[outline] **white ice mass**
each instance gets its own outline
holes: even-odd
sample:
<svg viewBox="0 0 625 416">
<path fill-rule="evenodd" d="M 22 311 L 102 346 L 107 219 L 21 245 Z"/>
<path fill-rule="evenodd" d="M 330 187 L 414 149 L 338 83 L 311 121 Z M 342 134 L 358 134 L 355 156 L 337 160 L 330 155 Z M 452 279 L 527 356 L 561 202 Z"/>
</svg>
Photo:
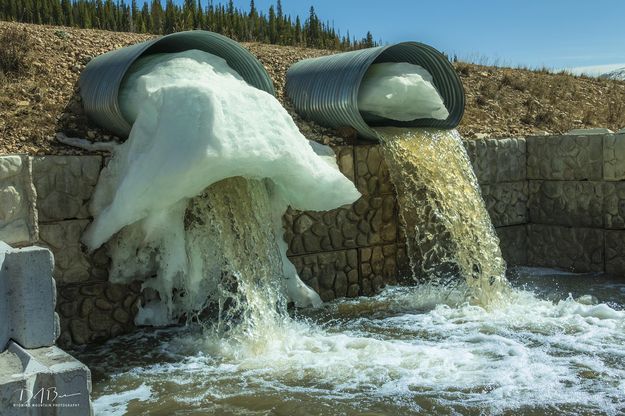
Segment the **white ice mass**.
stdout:
<svg viewBox="0 0 625 416">
<path fill-rule="evenodd" d="M 250 183 L 235 183 L 234 187 L 244 200 L 207 193 L 204 205 L 220 204 L 225 216 L 236 216 L 237 209 L 254 218 L 267 232 L 275 241 L 267 242 L 268 251 L 276 250 L 286 291 L 292 300 L 301 305 L 320 303 L 318 296 L 301 282 L 286 256 L 286 244 L 282 238 L 281 217 L 289 205 L 296 209 L 327 210 L 351 203 L 360 196 L 354 186 L 325 155 L 320 156 L 300 132 L 287 112 L 273 96 L 249 85 L 221 58 L 201 51 L 192 50 L 178 53 L 149 55 L 138 60 L 129 71 L 120 89 L 119 102 L 125 118 L 133 124 L 129 138 L 117 148 L 107 167 L 102 171 L 91 206 L 94 220 L 83 236 L 84 243 L 93 250 L 110 240 L 109 249 L 112 259 L 110 279 L 118 282 L 145 279 L 144 286 L 155 290 L 159 297 L 139 311 L 139 323 L 162 324 L 202 308 L 211 286 L 205 281 L 219 279 L 220 267 L 233 267 L 234 262 L 224 250 L 239 250 L 234 256 L 245 257 L 249 255 L 246 238 L 248 230 L 233 229 L 227 242 L 220 220 L 204 226 L 205 217 L 198 222 L 209 231 L 200 231 L 200 225 L 189 225 L 189 204 L 211 185 L 228 178 L 241 177 Z M 198 249 L 192 245 L 200 242 L 204 245 Z M 252 209 L 269 211 L 256 214 Z"/>
<path fill-rule="evenodd" d="M 430 118 L 442 120 L 450 116 L 439 93 L 433 84 L 433 76 L 421 66 L 408 63 L 389 63 L 374 64 L 369 68 L 359 88 L 358 102 L 359 110 L 364 113 L 399 121 L 410 121 L 423 118 Z"/>
</svg>

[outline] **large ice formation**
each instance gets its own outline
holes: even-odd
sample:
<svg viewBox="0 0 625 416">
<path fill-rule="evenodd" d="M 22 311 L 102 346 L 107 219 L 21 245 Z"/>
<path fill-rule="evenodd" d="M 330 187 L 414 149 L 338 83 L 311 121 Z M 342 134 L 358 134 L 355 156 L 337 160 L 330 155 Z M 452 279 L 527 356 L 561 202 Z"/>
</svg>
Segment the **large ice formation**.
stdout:
<svg viewBox="0 0 625 416">
<path fill-rule="evenodd" d="M 358 102 L 359 110 L 364 113 L 366 119 L 368 114 L 380 117 L 400 121 L 410 121 L 423 118 L 430 118 L 442 120 L 450 116 L 439 93 L 433 84 L 433 77 L 427 70 L 420 66 L 404 62 L 398 63 L 376 63 L 369 68 L 359 88 Z"/>
<path fill-rule="evenodd" d="M 198 312 L 204 307 L 208 293 L 223 276 L 224 268 L 237 275 L 235 256 L 245 259 L 254 250 L 267 250 L 278 253 L 265 261 L 277 258 L 288 295 L 297 305 L 320 303 L 319 297 L 301 282 L 286 256 L 286 245 L 282 238 L 281 217 L 289 205 L 296 209 L 327 210 L 351 203 L 360 196 L 354 186 L 327 157 L 329 149 L 319 145 L 312 146 L 299 131 L 290 116 L 273 96 L 249 85 L 221 58 L 201 51 L 191 50 L 179 53 L 149 55 L 138 60 L 129 71 L 120 89 L 119 102 L 125 118 L 134 125 L 128 140 L 118 147 L 108 165 L 101 174 L 91 206 L 94 220 L 83 237 L 85 244 L 93 250 L 108 241 L 112 258 L 111 281 L 124 282 L 139 278 L 145 279 L 144 288 L 154 289 L 158 295 L 153 303 L 144 306 L 137 318 L 140 323 L 164 324 L 182 315 Z M 253 217 L 258 226 L 267 228 L 268 247 L 249 246 L 259 234 L 243 225 L 216 224 L 224 219 L 198 218 L 198 212 L 205 213 L 216 205 L 228 217 Z M 209 187 L 228 178 L 238 178 L 248 182 L 214 188 Z M 193 210 L 189 207 L 193 201 L 207 209 Z M 231 188 L 237 192 L 224 196 L 217 193 L 228 193 Z"/>
</svg>

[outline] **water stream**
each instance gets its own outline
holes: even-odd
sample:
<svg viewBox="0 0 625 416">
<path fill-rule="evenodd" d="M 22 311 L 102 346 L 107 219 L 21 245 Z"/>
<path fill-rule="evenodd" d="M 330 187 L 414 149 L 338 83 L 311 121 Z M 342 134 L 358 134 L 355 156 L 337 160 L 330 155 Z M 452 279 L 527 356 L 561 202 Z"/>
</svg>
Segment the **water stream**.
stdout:
<svg viewBox="0 0 625 416">
<path fill-rule="evenodd" d="M 465 288 L 474 301 L 486 306 L 506 296 L 505 263 L 501 255 L 498 240 L 482 198 L 478 182 L 459 134 L 454 130 L 387 128 L 378 128 L 378 132 L 382 138 L 382 149 L 394 183 L 400 208 L 400 217 L 405 229 L 406 240 L 413 276 L 419 280 L 441 285 L 449 285 Z"/>
<path fill-rule="evenodd" d="M 463 292 L 441 287 L 390 287 L 377 297 L 335 301 L 317 310 L 302 311 L 264 331 L 264 340 L 220 338 L 196 326 L 140 331 L 77 355 L 93 370 L 95 407 L 98 415 L 170 415 L 174 414 L 265 415 L 414 415 L 495 414 L 528 415 L 558 414 L 617 415 L 625 411 L 625 283 L 597 277 L 567 275 L 533 277 L 530 273 L 512 281 L 514 288 L 509 303 L 488 309 L 466 303 Z M 593 286 L 593 296 L 608 303 L 588 304 L 588 285 Z"/>
</svg>

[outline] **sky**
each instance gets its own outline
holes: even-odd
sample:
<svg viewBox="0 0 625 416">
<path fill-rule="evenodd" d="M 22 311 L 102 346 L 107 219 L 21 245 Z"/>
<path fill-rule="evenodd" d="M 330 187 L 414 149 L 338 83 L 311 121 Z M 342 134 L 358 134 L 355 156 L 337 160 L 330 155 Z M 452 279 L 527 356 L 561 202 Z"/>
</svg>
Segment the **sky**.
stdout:
<svg viewBox="0 0 625 416">
<path fill-rule="evenodd" d="M 284 13 L 306 17 L 312 4 L 320 18 L 334 23 L 335 28 L 361 38 L 369 29 L 375 38 L 390 43 L 412 40 L 427 43 L 449 54 L 480 63 L 514 66 L 547 67 L 554 69 L 571 69 L 575 72 L 600 73 L 625 66 L 625 0 L 427 0 L 384 0 L 380 1 L 350 0 L 282 0 Z M 276 0 L 254 0 L 257 8 L 266 11 Z M 249 0 L 234 0 L 235 6 L 249 10 Z"/>
</svg>

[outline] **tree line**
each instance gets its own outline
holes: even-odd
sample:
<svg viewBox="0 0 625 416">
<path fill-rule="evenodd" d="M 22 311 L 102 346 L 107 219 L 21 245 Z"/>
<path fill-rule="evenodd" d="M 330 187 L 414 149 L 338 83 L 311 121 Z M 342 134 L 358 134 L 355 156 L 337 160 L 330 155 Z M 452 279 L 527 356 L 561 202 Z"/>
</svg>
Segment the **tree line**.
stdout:
<svg viewBox="0 0 625 416">
<path fill-rule="evenodd" d="M 311 5 L 308 16 L 303 22 L 299 15 L 294 18 L 284 13 L 281 0 L 270 6 L 267 13 L 258 10 L 252 0 L 248 11 L 236 8 L 232 0 L 225 4 L 220 2 L 216 4 L 211 0 L 206 5 L 200 0 L 184 0 L 180 5 L 171 0 L 165 0 L 165 5 L 159 0 L 144 1 L 140 6 L 136 0 L 130 0 L 130 4 L 120 0 L 0 0 L 0 19 L 28 23 L 55 25 L 126 32 L 149 33 L 160 35 L 186 30 L 201 29 L 220 33 L 238 41 L 259 42 L 282 45 L 301 46 L 312 48 L 347 50 L 378 46 L 370 31 L 361 39 L 350 37 L 349 30 L 343 35 L 328 22 L 321 21 Z"/>
</svg>

